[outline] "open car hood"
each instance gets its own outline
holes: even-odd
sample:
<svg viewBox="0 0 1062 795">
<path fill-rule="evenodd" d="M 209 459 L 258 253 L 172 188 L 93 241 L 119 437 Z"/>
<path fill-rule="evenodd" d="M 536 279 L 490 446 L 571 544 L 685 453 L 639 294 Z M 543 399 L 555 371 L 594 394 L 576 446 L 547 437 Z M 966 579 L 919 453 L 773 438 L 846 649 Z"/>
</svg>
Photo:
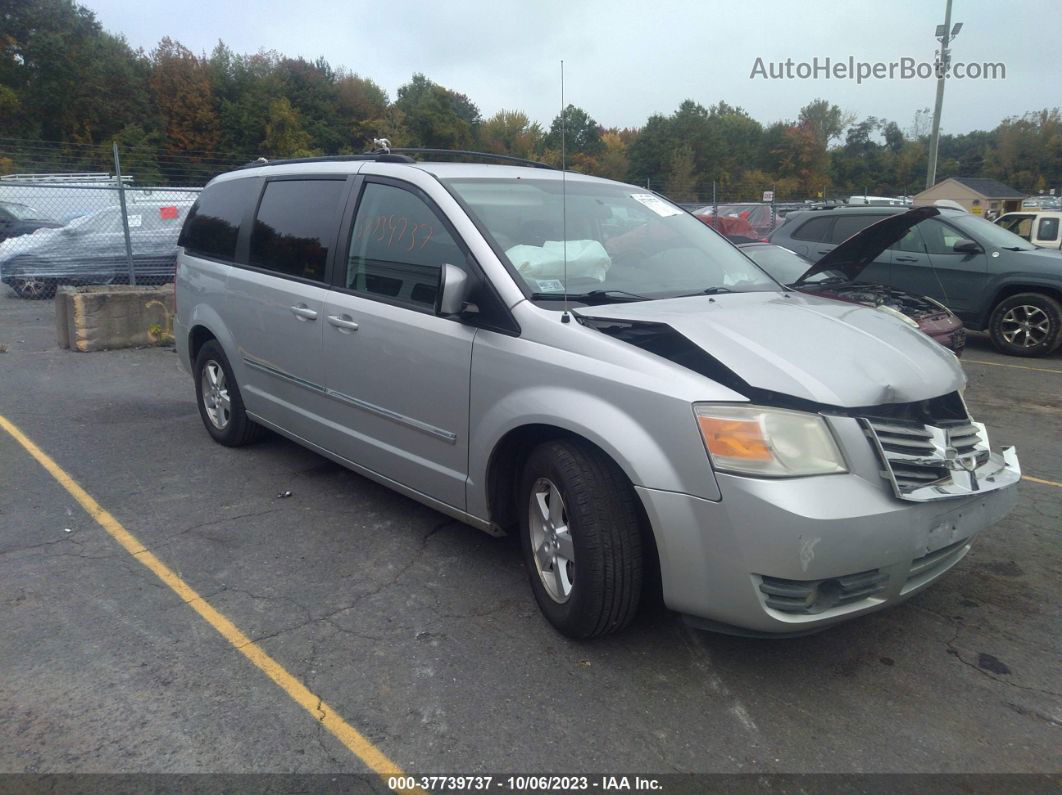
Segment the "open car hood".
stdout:
<svg viewBox="0 0 1062 795">
<path fill-rule="evenodd" d="M 912 209 L 902 214 L 890 216 L 868 227 L 844 241 L 820 259 L 796 281 L 796 285 L 802 284 L 811 277 L 825 271 L 839 271 L 850 281 L 854 281 L 864 269 L 893 244 L 905 236 L 912 227 L 929 218 L 939 215 L 941 211 L 934 207 L 926 206 Z"/>
<path fill-rule="evenodd" d="M 702 297 L 690 297 L 587 307 L 573 310 L 581 324 L 675 362 L 732 388 L 754 400 L 769 393 L 817 404 L 844 407 L 861 407 L 920 401 L 957 391 L 966 380 L 953 354 L 927 336 L 872 308 L 793 292 L 751 292 Z M 822 348 L 829 341 L 828 355 Z"/>
</svg>

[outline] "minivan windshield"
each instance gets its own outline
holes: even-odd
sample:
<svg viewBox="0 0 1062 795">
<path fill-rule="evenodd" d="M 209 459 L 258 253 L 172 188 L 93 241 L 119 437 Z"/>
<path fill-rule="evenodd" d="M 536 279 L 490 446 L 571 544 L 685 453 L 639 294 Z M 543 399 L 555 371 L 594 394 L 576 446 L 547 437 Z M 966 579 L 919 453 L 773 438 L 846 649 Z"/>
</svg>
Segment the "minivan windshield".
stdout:
<svg viewBox="0 0 1062 795">
<path fill-rule="evenodd" d="M 564 297 L 596 301 L 630 301 L 724 292 L 773 291 L 783 288 L 722 237 L 678 207 L 652 193 L 628 185 L 572 179 L 564 186 L 559 179 L 444 179 L 521 278 L 534 300 L 551 301 Z"/>
</svg>

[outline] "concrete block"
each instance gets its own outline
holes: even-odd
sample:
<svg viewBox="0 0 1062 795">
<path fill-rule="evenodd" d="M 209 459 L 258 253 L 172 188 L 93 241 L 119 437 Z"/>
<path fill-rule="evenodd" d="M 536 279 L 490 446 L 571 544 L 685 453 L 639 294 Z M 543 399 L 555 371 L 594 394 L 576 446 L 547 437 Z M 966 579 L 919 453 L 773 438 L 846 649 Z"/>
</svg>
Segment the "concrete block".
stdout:
<svg viewBox="0 0 1062 795">
<path fill-rule="evenodd" d="M 155 287 L 112 286 L 68 288 L 58 291 L 56 298 L 56 325 L 61 347 L 83 352 L 162 344 L 172 342 L 172 321 L 175 308 L 172 284 Z M 62 340 L 63 336 L 61 315 L 65 316 L 65 345 Z"/>
</svg>

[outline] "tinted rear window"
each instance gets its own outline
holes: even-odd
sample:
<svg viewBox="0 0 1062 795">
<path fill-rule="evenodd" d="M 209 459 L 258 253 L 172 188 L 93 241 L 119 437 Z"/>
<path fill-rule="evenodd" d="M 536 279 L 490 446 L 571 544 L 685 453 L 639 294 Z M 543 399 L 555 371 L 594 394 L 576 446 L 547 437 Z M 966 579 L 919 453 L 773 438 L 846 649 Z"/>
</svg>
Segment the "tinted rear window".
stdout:
<svg viewBox="0 0 1062 795">
<path fill-rule="evenodd" d="M 830 224 L 834 219 L 829 216 L 821 216 L 809 220 L 799 227 L 792 235 L 794 239 L 820 242 L 825 240 L 828 233 Z"/>
<path fill-rule="evenodd" d="M 206 188 L 192 207 L 177 244 L 183 246 L 188 253 L 231 262 L 234 257 L 241 222 L 249 207 L 256 197 L 258 182 L 253 179 L 240 179 L 213 184 Z"/>
<path fill-rule="evenodd" d="M 830 243 L 840 243 L 873 224 L 888 216 L 882 215 L 843 215 L 837 217 L 830 238 Z"/>
<path fill-rule="evenodd" d="M 256 217 L 250 245 L 250 265 L 288 275 L 323 282 L 328 252 L 335 244 L 337 236 L 339 204 L 345 188 L 345 180 L 281 180 L 268 182 Z"/>
</svg>

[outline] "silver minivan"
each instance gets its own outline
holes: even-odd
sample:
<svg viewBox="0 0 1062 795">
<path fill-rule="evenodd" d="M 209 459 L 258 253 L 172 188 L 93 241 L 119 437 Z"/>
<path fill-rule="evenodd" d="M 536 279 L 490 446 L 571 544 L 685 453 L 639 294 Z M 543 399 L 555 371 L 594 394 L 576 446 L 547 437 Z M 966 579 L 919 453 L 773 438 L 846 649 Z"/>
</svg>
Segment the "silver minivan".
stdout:
<svg viewBox="0 0 1062 795">
<path fill-rule="evenodd" d="M 912 327 L 878 310 L 789 291 L 718 234 L 672 203 L 640 187 L 535 166 L 419 161 L 394 153 L 275 162 L 220 175 L 207 186 L 185 220 L 178 259 L 175 332 L 180 362 L 192 373 L 204 426 L 217 443 L 239 447 L 268 429 L 489 534 L 518 533 L 535 598 L 549 622 L 569 637 L 589 637 L 621 629 L 634 618 L 645 589 L 660 588 L 665 603 L 699 627 L 764 635 L 802 634 L 899 602 L 922 589 L 965 557 L 976 534 L 1001 519 L 1013 506 L 1020 470 L 1013 448 L 991 452 L 985 427 L 969 417 L 962 395 L 966 379 L 954 355 Z"/>
</svg>

